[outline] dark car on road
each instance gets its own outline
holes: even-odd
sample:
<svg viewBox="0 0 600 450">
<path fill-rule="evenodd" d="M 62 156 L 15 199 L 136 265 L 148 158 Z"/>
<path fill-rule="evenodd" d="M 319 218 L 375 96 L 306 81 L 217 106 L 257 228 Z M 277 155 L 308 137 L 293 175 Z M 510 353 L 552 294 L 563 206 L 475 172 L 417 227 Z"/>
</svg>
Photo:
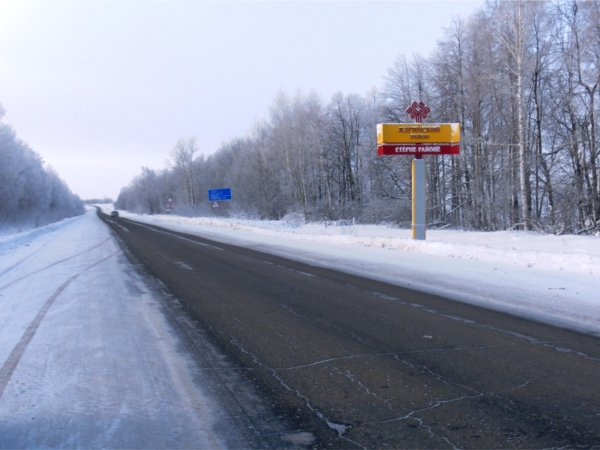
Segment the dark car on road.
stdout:
<svg viewBox="0 0 600 450">
<path fill-rule="evenodd" d="M 119 212 L 115 210 L 111 212 L 110 215 L 112 217 L 119 217 Z"/>
</svg>

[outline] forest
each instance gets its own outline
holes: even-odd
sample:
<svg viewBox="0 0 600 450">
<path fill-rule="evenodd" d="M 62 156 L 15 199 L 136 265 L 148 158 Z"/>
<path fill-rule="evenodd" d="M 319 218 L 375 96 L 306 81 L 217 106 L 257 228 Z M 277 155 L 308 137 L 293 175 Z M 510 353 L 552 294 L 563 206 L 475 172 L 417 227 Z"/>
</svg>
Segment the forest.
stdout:
<svg viewBox="0 0 600 450">
<path fill-rule="evenodd" d="M 73 194 L 65 183 L 52 168 L 44 167 L 43 159 L 26 144 L 17 138 L 15 131 L 8 125 L 0 122 L 0 234 L 23 231 L 28 229 L 35 228 L 84 213 L 85 209 L 79 197 Z M 5 112 L 0 104 L 0 120 Z"/>
<path fill-rule="evenodd" d="M 411 157 L 376 155 L 376 124 L 411 122 L 405 111 L 412 101 L 423 101 L 431 110 L 426 123 L 461 123 L 461 155 L 426 156 L 428 228 L 448 227 L 469 230 L 531 230 L 546 233 L 592 233 L 600 231 L 600 174 L 597 136 L 600 71 L 600 1 L 508 1 L 489 1 L 473 16 L 451 20 L 430 56 L 400 54 L 385 74 L 383 86 L 363 95 L 336 93 L 326 102 L 315 93 L 278 94 L 262 122 L 256 124 L 245 136 L 232 138 L 209 156 L 203 156 L 194 137 L 179 139 L 170 151 L 166 168 L 160 172 L 146 168 L 118 195 L 117 207 L 147 214 L 165 213 L 167 198 L 173 199 L 176 215 L 232 215 L 274 220 L 294 215 L 305 220 L 350 220 L 360 223 L 385 223 L 409 227 L 411 218 Z M 233 199 L 213 208 L 207 197 L 207 189 L 231 187 Z"/>
</svg>

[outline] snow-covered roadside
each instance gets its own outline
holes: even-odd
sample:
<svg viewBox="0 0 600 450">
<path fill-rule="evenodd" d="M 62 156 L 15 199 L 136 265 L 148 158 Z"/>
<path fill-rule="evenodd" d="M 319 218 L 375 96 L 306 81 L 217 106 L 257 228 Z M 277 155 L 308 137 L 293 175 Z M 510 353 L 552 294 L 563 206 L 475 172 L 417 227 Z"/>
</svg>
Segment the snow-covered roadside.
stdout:
<svg viewBox="0 0 600 450">
<path fill-rule="evenodd" d="M 288 223 L 214 218 L 189 218 L 165 215 L 146 216 L 120 211 L 122 217 L 207 237 L 215 240 L 253 247 L 265 251 L 321 266 L 334 268 L 396 284 L 429 292 L 589 333 L 600 334 L 600 239 L 595 236 L 549 236 L 520 232 L 496 232 L 492 233 L 433 230 L 428 231 L 426 241 L 413 241 L 410 236 L 410 231 L 381 226 L 307 224 L 295 227 Z M 113 205 L 101 205 L 104 211 L 109 212 Z"/>
<path fill-rule="evenodd" d="M 194 371 L 192 359 L 180 351 L 181 344 L 159 309 L 157 299 L 131 267 L 105 225 L 92 212 L 30 233 L 4 237 L 0 242 L 0 448 L 65 447 L 88 448 L 218 448 L 226 446 L 212 427 L 221 413 L 219 407 L 199 389 L 198 370 Z"/>
</svg>

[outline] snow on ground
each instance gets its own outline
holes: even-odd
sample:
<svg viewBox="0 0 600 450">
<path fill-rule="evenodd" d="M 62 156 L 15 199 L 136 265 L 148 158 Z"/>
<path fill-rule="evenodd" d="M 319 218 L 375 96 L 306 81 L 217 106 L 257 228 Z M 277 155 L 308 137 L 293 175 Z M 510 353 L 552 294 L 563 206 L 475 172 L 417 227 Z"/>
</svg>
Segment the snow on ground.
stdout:
<svg viewBox="0 0 600 450">
<path fill-rule="evenodd" d="M 257 249 L 317 265 L 341 270 L 495 309 L 600 336 L 600 238 L 596 236 L 565 236 L 543 235 L 530 232 L 469 232 L 446 230 L 428 230 L 426 242 L 412 240 L 410 230 L 374 225 L 340 225 L 320 223 L 302 224 L 280 221 L 261 221 L 212 217 L 189 218 L 172 215 L 141 215 L 120 211 L 122 217 L 202 236 L 224 242 L 250 246 Z M 113 205 L 100 205 L 108 213 Z"/>
<path fill-rule="evenodd" d="M 94 211 L 35 231 L 0 238 L 0 448 L 72 447 L 80 448 L 220 448 L 225 446 L 213 429 L 219 410 L 198 386 L 198 376 L 189 357 L 180 351 L 181 344 L 164 317 L 153 294 L 126 259 L 105 224 L 98 219 Z"/>
</svg>

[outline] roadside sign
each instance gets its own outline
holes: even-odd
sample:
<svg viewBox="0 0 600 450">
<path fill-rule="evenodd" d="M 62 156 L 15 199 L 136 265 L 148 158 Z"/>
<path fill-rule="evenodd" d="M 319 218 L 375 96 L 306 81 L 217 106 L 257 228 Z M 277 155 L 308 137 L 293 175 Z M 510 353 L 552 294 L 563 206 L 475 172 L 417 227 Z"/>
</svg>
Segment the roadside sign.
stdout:
<svg viewBox="0 0 600 450">
<path fill-rule="evenodd" d="M 217 202 L 214 202 L 212 206 L 214 208 L 218 208 L 219 206 Z"/>
<path fill-rule="evenodd" d="M 166 208 L 167 213 L 171 213 L 175 208 L 175 207 L 172 202 L 173 202 L 172 198 L 168 198 Z"/>
<path fill-rule="evenodd" d="M 208 200 L 212 202 L 214 201 L 231 200 L 232 198 L 231 192 L 231 188 L 222 188 L 218 189 L 209 189 L 208 192 Z"/>
<path fill-rule="evenodd" d="M 377 124 L 377 155 L 381 156 L 394 155 L 413 155 L 411 179 L 412 179 L 412 223 L 413 239 L 426 240 L 426 189 L 425 166 L 422 155 L 457 155 L 460 151 L 460 123 L 437 123 L 426 124 L 422 123 L 431 111 L 423 102 L 414 102 L 405 110 L 415 122 L 411 124 L 403 123 Z"/>
</svg>

